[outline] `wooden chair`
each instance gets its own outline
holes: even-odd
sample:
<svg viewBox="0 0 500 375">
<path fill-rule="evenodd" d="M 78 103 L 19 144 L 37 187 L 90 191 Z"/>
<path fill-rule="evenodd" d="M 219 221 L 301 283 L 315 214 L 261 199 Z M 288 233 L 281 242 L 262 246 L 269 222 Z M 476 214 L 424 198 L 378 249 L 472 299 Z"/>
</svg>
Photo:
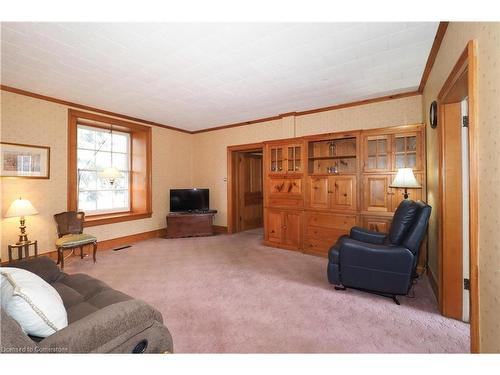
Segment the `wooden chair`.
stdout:
<svg viewBox="0 0 500 375">
<path fill-rule="evenodd" d="M 84 212 L 69 211 L 60 213 L 54 215 L 54 218 L 57 224 L 58 236 L 59 237 L 56 243 L 58 259 L 56 264 L 61 264 L 61 269 L 64 269 L 64 250 L 79 248 L 80 250 L 80 256 L 83 260 L 83 247 L 92 244 L 93 246 L 93 261 L 96 262 L 97 238 L 91 235 L 85 234 L 83 232 L 83 226 L 85 214 Z"/>
</svg>

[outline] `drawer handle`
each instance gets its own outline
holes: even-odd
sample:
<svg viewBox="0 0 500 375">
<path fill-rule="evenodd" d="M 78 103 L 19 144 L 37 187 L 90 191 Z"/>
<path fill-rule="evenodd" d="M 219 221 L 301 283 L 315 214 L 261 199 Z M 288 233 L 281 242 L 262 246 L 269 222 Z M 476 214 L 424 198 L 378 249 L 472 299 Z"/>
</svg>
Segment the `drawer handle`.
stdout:
<svg viewBox="0 0 500 375">
<path fill-rule="evenodd" d="M 343 196 L 346 197 L 347 197 L 347 193 L 344 193 Z"/>
</svg>

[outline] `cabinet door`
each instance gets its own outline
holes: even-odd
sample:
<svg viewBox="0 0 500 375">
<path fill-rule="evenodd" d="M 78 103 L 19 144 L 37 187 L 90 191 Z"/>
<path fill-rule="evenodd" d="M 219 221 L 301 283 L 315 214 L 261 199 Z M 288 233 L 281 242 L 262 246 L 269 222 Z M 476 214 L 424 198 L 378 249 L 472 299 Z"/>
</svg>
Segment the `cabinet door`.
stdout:
<svg viewBox="0 0 500 375">
<path fill-rule="evenodd" d="M 329 190 L 331 197 L 331 208 L 336 209 L 355 210 L 357 209 L 356 190 L 356 176 L 336 176 L 334 177 L 330 177 L 330 190 Z"/>
<path fill-rule="evenodd" d="M 392 218 L 388 217 L 376 217 L 367 216 L 363 217 L 363 227 L 369 230 L 384 233 L 388 233 L 392 220 Z"/>
<path fill-rule="evenodd" d="M 310 207 L 317 208 L 329 208 L 329 176 L 323 176 L 321 177 L 309 177 L 309 203 Z"/>
<path fill-rule="evenodd" d="M 287 149 L 286 156 L 286 173 L 299 173 L 303 172 L 302 153 L 302 146 L 295 144 L 286 146 L 286 151 Z"/>
<path fill-rule="evenodd" d="M 392 196 L 392 206 L 391 210 L 394 211 L 396 210 L 400 203 L 400 202 L 404 200 L 404 189 L 400 188 L 391 188 L 392 193 L 391 198 Z M 406 189 L 409 195 L 408 199 L 415 200 L 422 200 L 422 196 L 423 192 L 422 189 Z M 414 174 L 419 184 L 423 185 L 423 173 L 416 173 Z"/>
<path fill-rule="evenodd" d="M 283 230 L 283 244 L 299 249 L 301 246 L 301 233 L 302 229 L 301 222 L 301 213 L 292 211 L 284 211 L 283 214 L 283 223 L 284 221 Z"/>
<path fill-rule="evenodd" d="M 281 243 L 282 237 L 282 212 L 278 210 L 271 210 L 267 209 L 266 212 L 266 224 L 265 222 L 266 229 L 266 237 L 268 241 L 276 243 Z"/>
<path fill-rule="evenodd" d="M 269 168 L 270 168 L 269 172 L 272 173 L 283 173 L 285 172 L 284 167 L 284 162 L 283 147 L 281 146 L 270 146 L 269 149 Z"/>
<path fill-rule="evenodd" d="M 401 168 L 411 168 L 415 170 L 422 170 L 422 164 L 421 152 L 422 146 L 422 132 L 411 132 L 409 133 L 395 134 L 393 140 L 393 166 L 394 170 Z"/>
<path fill-rule="evenodd" d="M 364 136 L 364 171 L 369 172 L 382 172 L 391 171 L 391 160 L 390 155 L 391 139 L 391 135 L 379 135 L 375 136 Z"/>
<path fill-rule="evenodd" d="M 389 185 L 391 176 L 385 175 L 369 175 L 364 177 L 363 184 L 363 210 L 368 211 L 388 212 L 391 211 L 392 202 L 391 198 L 394 193 L 390 190 Z"/>
</svg>

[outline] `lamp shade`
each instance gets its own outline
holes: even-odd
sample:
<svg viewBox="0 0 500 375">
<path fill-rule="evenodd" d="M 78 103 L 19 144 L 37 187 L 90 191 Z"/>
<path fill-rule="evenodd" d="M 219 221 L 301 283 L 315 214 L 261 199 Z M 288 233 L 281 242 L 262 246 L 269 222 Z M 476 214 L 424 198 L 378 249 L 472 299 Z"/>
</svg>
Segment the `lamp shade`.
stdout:
<svg viewBox="0 0 500 375">
<path fill-rule="evenodd" d="M 103 170 L 103 171 L 101 174 L 102 177 L 109 180 L 109 181 L 113 181 L 118 178 L 121 177 L 121 174 L 119 170 L 113 167 L 111 167 Z"/>
<path fill-rule="evenodd" d="M 34 207 L 29 200 L 20 198 L 14 201 L 10 206 L 5 215 L 5 217 L 22 217 L 26 216 L 35 215 L 39 213 Z"/>
<path fill-rule="evenodd" d="M 421 185 L 414 176 L 412 168 L 399 168 L 397 174 L 392 183 L 389 187 L 396 188 L 421 188 Z"/>
</svg>

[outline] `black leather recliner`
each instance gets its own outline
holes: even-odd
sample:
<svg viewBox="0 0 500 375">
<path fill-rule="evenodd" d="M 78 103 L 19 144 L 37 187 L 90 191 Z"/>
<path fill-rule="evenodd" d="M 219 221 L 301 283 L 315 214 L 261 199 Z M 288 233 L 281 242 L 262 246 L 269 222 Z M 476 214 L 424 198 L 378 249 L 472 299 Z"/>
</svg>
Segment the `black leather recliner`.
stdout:
<svg viewBox="0 0 500 375">
<path fill-rule="evenodd" d="M 395 212 L 390 230 L 388 234 L 371 231 L 358 227 L 352 227 L 349 236 L 342 236 L 329 251 L 328 278 L 329 282 L 336 285 L 335 289 L 343 290 L 347 287 L 371 292 L 392 298 L 399 305 L 396 295 L 405 295 L 409 292 L 416 269 L 420 246 L 426 232 L 431 210 L 430 206 L 421 201 L 403 200 Z"/>
</svg>

